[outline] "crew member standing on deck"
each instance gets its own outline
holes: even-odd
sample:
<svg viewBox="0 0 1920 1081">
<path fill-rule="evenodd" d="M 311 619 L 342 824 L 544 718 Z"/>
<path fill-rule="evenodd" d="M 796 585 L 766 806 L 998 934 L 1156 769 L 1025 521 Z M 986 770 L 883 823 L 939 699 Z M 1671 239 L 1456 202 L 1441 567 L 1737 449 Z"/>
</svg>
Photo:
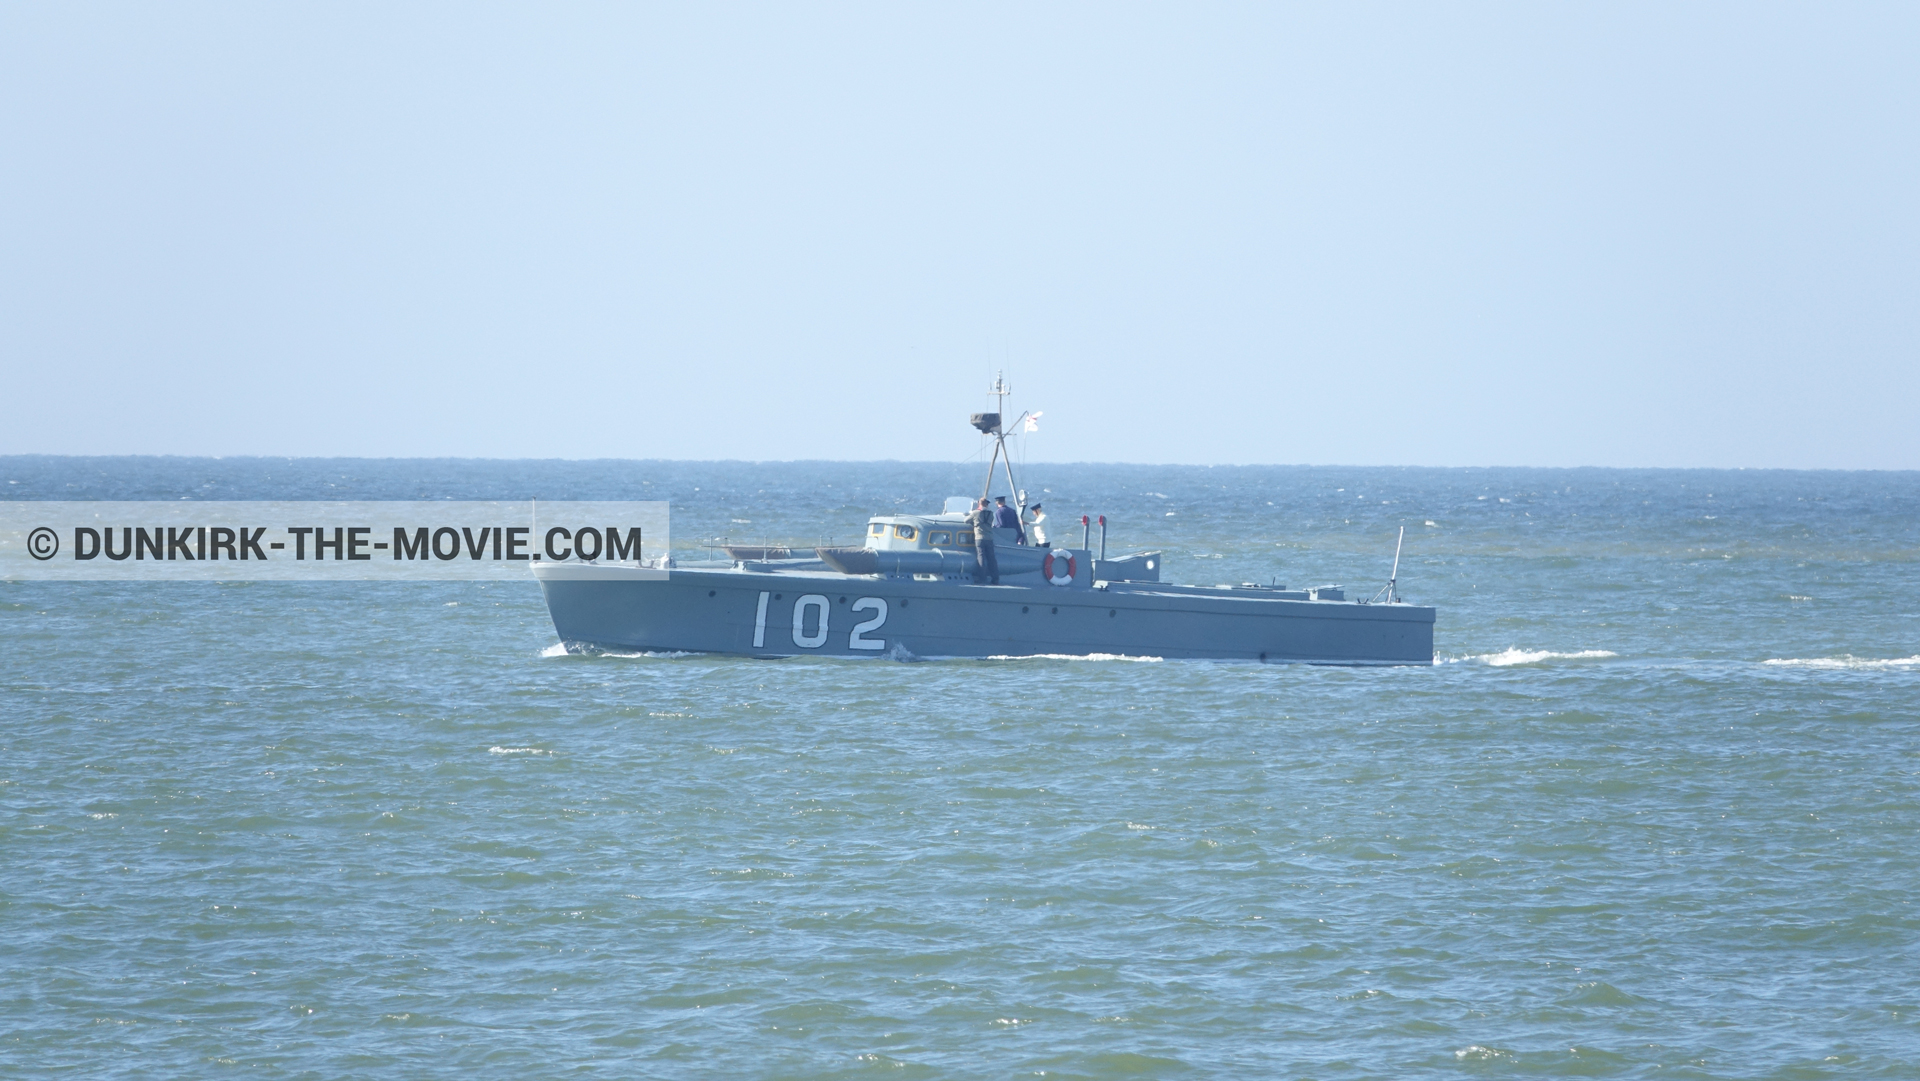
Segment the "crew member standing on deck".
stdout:
<svg viewBox="0 0 1920 1081">
<path fill-rule="evenodd" d="M 1025 532 L 1029 542 L 1035 547 L 1048 548 L 1050 544 L 1047 533 L 1047 517 L 1038 502 L 1027 508 Z"/>
<path fill-rule="evenodd" d="M 997 557 L 993 532 L 995 513 L 987 499 L 982 497 L 969 518 L 973 531 L 977 564 L 975 569 L 974 582 L 979 583 L 984 579 L 990 584 L 999 585 Z"/>
<path fill-rule="evenodd" d="M 1019 514 L 1013 508 L 1006 505 L 1006 496 L 994 497 L 997 505 L 994 510 L 996 527 L 1015 529 L 1015 542 L 1023 545 L 1026 541 Z"/>
</svg>

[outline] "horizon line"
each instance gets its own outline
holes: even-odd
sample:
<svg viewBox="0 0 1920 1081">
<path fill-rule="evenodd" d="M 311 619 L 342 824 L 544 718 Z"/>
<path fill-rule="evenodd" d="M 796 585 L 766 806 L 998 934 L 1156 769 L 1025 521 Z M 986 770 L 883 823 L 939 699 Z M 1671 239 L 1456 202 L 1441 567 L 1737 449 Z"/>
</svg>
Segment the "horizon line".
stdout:
<svg viewBox="0 0 1920 1081">
<path fill-rule="evenodd" d="M 977 464 L 970 460 L 798 458 L 793 459 L 556 457 L 306 455 L 262 454 L 195 454 L 155 453 L 86 455 L 28 452 L 0 454 L 0 462 L 17 459 L 63 459 L 75 461 L 115 460 L 291 461 L 569 463 L 657 463 L 725 465 L 931 465 L 957 467 Z M 1636 465 L 1544 465 L 1498 464 L 1464 465 L 1252 462 L 1220 462 L 1214 463 L 1071 460 L 1027 460 L 1020 466 L 1129 466 L 1147 468 L 1235 469 L 1246 468 L 1454 470 L 1522 469 L 1564 471 L 1683 471 L 1817 473 L 1916 473 L 1920 469 L 1895 467 Z"/>
</svg>

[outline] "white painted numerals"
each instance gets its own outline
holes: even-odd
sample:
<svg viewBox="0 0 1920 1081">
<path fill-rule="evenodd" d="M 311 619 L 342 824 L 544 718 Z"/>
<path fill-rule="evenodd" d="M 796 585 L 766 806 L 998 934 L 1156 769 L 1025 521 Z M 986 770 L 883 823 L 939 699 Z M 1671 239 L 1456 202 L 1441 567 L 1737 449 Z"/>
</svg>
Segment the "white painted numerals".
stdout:
<svg viewBox="0 0 1920 1081">
<path fill-rule="evenodd" d="M 792 618 L 792 640 L 795 645 L 804 648 L 818 648 L 826 643 L 829 631 L 829 616 L 831 605 L 827 598 L 821 595 L 803 595 L 796 600 Z M 817 609 L 816 626 L 812 634 L 806 633 L 807 614 L 810 609 Z"/>
<path fill-rule="evenodd" d="M 791 626 L 794 646 L 815 650 L 825 645 L 828 639 L 831 603 L 824 595 L 802 595 L 794 603 Z M 856 600 L 849 608 L 854 613 L 870 611 L 874 613 L 871 617 L 853 626 L 849 632 L 848 649 L 860 651 L 880 651 L 886 648 L 886 640 L 865 638 L 864 633 L 879 630 L 886 622 L 889 612 L 887 601 L 881 598 L 866 597 Z M 760 592 L 758 598 L 753 637 L 753 648 L 764 648 L 769 592 Z"/>
<path fill-rule="evenodd" d="M 879 630 L 885 623 L 888 615 L 888 604 L 883 598 L 860 598 L 852 604 L 851 611 L 856 612 L 872 610 L 876 613 L 870 618 L 855 625 L 850 631 L 848 649 L 877 651 L 886 649 L 886 642 L 882 639 L 868 639 L 863 637 L 863 632 Z"/>
</svg>

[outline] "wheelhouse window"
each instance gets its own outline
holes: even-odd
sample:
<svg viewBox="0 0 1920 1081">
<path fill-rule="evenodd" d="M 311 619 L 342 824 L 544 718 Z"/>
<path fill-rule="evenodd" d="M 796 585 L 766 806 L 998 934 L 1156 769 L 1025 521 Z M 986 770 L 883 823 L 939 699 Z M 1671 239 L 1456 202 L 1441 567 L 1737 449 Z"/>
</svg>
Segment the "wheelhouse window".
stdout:
<svg viewBox="0 0 1920 1081">
<path fill-rule="evenodd" d="M 913 540 L 917 534 L 916 528 L 910 525 L 895 525 L 893 528 L 893 535 L 897 538 L 907 540 Z"/>
<path fill-rule="evenodd" d="M 952 534 L 944 531 L 931 531 L 928 536 L 928 541 L 931 546 L 943 547 L 952 545 Z"/>
<path fill-rule="evenodd" d="M 886 527 L 883 523 L 870 523 L 868 530 L 869 535 L 874 536 L 884 536 Z"/>
<path fill-rule="evenodd" d="M 971 547 L 974 545 L 974 536 L 972 530 L 962 530 L 957 533 L 957 542 L 960 546 Z"/>
</svg>

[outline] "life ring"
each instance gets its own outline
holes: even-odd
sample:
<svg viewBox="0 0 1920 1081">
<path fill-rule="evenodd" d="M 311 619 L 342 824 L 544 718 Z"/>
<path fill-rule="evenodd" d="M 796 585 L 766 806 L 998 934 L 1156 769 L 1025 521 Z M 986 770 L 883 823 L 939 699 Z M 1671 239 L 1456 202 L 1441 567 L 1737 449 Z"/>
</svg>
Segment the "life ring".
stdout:
<svg viewBox="0 0 1920 1081">
<path fill-rule="evenodd" d="M 1066 586 L 1071 584 L 1074 580 L 1077 567 L 1075 557 L 1069 553 L 1050 553 L 1044 557 L 1042 571 L 1050 583 L 1056 586 Z M 1064 562 L 1064 574 L 1055 574 L 1055 567 Z"/>
</svg>

